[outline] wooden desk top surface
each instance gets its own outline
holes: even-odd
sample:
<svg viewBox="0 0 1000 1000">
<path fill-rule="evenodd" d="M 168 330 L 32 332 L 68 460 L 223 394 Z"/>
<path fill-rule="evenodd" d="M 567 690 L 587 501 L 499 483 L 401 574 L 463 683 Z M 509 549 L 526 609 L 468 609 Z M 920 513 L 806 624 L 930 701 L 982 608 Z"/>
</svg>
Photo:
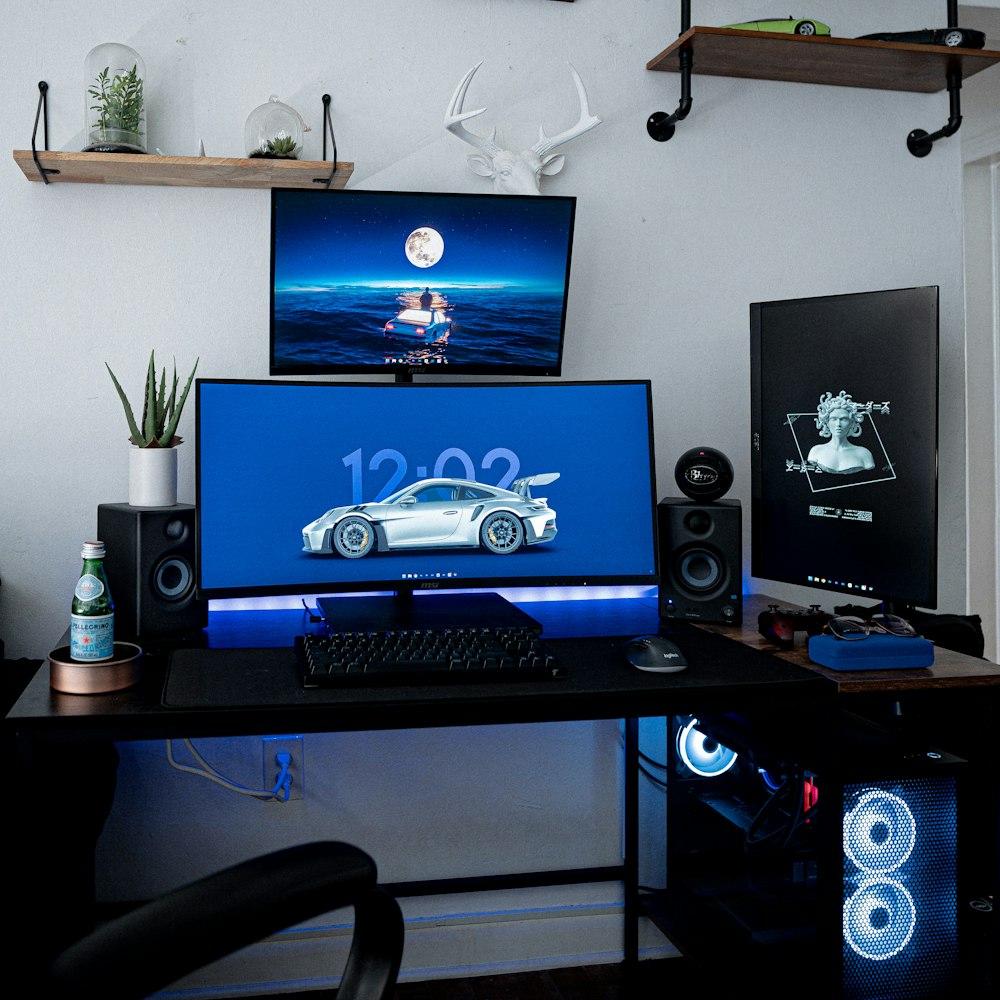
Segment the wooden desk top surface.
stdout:
<svg viewBox="0 0 1000 1000">
<path fill-rule="evenodd" d="M 778 658 L 805 668 L 834 683 L 839 694 L 911 692 L 925 690 L 1000 686 L 1000 664 L 939 647 L 935 648 L 934 664 L 927 668 L 845 672 L 832 670 L 812 662 L 809 658 L 805 633 L 796 633 L 793 649 L 781 650 L 758 632 L 758 615 L 774 603 L 784 607 L 797 607 L 767 595 L 755 594 L 745 597 L 743 623 L 739 626 L 699 623 L 699 627 L 737 639 L 749 647 L 765 650 Z"/>
</svg>

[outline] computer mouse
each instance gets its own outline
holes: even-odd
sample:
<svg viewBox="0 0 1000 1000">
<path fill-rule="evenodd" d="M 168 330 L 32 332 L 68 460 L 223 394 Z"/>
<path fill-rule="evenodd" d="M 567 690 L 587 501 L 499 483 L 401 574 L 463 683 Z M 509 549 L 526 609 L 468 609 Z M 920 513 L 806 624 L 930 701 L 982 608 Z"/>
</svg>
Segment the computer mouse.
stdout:
<svg viewBox="0 0 1000 1000">
<path fill-rule="evenodd" d="M 644 635 L 629 639 L 625 645 L 626 659 L 631 665 L 641 670 L 653 672 L 678 672 L 689 667 L 686 659 L 675 644 L 671 640 L 659 635 Z"/>
</svg>

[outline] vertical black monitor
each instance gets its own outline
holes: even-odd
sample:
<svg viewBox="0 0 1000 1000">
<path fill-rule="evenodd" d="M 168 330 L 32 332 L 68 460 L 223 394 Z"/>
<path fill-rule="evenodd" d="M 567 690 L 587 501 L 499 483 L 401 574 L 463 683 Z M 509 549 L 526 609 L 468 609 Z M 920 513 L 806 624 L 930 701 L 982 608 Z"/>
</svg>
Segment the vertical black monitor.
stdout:
<svg viewBox="0 0 1000 1000">
<path fill-rule="evenodd" d="M 205 598 L 308 594 L 392 594 L 397 604 L 422 591 L 521 588 L 575 586 L 656 585 L 657 579 L 650 389 L 649 382 L 400 383 L 198 380 L 196 384 L 197 566 L 199 592 Z M 361 606 L 352 599 L 335 602 L 356 613 Z M 427 610 L 431 598 L 410 602 Z"/>
<path fill-rule="evenodd" d="M 349 190 L 316 191 L 278 188 L 271 191 L 270 369 L 272 375 L 352 373 L 522 375 L 560 376 L 561 372 L 576 200 L 570 196 L 534 196 Z"/>
<path fill-rule="evenodd" d="M 897 607 L 937 607 L 938 287 L 930 286 L 756 303 L 750 306 L 752 439 L 751 572 L 755 577 L 845 594 L 852 598 L 887 602 Z"/>
</svg>

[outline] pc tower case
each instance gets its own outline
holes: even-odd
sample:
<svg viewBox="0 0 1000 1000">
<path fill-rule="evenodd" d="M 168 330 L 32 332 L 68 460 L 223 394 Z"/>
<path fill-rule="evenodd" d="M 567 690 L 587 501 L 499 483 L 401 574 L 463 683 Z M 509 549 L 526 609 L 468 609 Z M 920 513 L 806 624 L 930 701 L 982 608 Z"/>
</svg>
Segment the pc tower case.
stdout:
<svg viewBox="0 0 1000 1000">
<path fill-rule="evenodd" d="M 976 863 L 962 852 L 967 828 L 972 834 L 983 821 L 980 798 L 969 793 L 967 761 L 945 751 L 908 742 L 859 718 L 840 718 L 835 727 L 723 715 L 668 719 L 667 885 L 660 906 L 666 931 L 695 957 L 708 956 L 707 973 L 725 987 L 744 988 L 750 980 L 769 985 L 775 996 L 803 995 L 868 1000 L 988 995 L 992 987 L 987 929 L 995 926 L 969 903 L 986 895 Z"/>
</svg>

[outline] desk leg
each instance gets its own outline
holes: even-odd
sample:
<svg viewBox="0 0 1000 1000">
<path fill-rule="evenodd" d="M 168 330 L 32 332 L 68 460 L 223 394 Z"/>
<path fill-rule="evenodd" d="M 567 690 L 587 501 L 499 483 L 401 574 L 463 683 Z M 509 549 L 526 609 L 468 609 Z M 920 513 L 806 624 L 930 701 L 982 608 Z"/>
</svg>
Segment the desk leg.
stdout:
<svg viewBox="0 0 1000 1000">
<path fill-rule="evenodd" d="M 639 722 L 637 718 L 626 718 L 624 722 L 624 818 L 623 845 L 624 891 L 624 928 L 623 955 L 625 963 L 638 963 L 639 883 L 639 777 L 638 734 Z"/>
</svg>

